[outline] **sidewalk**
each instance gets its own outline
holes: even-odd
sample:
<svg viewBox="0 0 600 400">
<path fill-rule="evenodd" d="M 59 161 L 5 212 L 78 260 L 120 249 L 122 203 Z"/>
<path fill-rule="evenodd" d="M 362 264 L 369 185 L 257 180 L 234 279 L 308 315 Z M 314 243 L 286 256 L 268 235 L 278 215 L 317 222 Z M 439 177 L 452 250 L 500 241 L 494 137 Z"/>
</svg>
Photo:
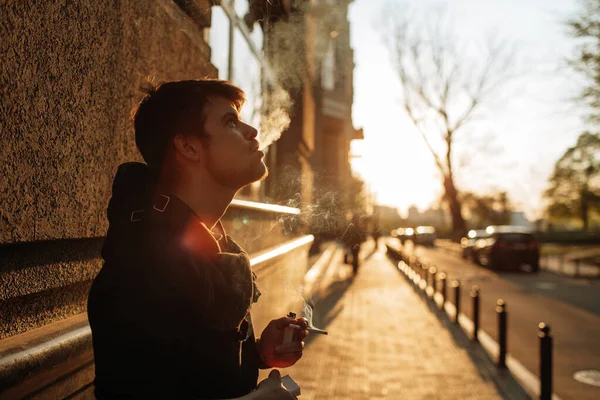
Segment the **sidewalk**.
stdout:
<svg viewBox="0 0 600 400">
<path fill-rule="evenodd" d="M 303 358 L 294 367 L 282 370 L 282 375 L 289 374 L 298 382 L 302 390 L 301 400 L 320 399 L 478 399 L 527 398 L 522 391 L 516 390 L 510 378 L 497 376 L 496 370 L 479 349 L 446 324 L 411 288 L 380 248 L 376 253 L 371 242 L 361 254 L 365 259 L 356 278 L 352 279 L 350 266 L 338 261 L 332 273 L 327 273 L 329 291 L 315 307 L 314 325 L 329 330 L 329 336 L 313 335 L 308 338 Z M 269 371 L 262 371 L 263 377 Z"/>
</svg>

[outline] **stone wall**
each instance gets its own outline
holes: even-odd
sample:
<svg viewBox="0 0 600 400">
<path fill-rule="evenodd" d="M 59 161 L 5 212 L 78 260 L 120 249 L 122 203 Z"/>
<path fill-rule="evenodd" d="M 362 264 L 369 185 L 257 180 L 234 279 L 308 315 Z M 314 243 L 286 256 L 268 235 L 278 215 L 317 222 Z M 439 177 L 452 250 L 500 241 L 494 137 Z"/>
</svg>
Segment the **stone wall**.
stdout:
<svg viewBox="0 0 600 400">
<path fill-rule="evenodd" d="M 107 229 L 105 211 L 110 194 L 111 180 L 120 162 L 141 160 L 135 147 L 130 112 L 142 95 L 138 89 L 147 77 L 172 80 L 216 76 L 216 70 L 210 63 L 210 49 L 204 40 L 202 29 L 171 0 L 126 1 L 62 1 L 8 0 L 1 3 L 0 50 L 3 58 L 0 75 L 0 129 L 2 142 L 0 156 L 0 244 L 66 239 L 102 237 Z"/>
</svg>

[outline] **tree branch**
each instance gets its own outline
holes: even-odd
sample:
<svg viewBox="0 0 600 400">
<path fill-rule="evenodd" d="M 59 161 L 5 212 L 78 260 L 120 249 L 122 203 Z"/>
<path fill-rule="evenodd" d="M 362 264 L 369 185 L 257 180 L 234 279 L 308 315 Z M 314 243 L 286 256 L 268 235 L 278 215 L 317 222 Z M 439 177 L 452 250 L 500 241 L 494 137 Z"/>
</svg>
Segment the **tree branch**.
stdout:
<svg viewBox="0 0 600 400">
<path fill-rule="evenodd" d="M 421 127 L 420 122 L 416 118 L 408 102 L 405 102 L 405 109 L 409 117 L 418 131 L 421 135 L 429 150 L 433 157 L 436 164 L 442 175 L 446 175 L 446 170 L 440 159 L 438 155 L 434 150 L 425 133 Z"/>
</svg>

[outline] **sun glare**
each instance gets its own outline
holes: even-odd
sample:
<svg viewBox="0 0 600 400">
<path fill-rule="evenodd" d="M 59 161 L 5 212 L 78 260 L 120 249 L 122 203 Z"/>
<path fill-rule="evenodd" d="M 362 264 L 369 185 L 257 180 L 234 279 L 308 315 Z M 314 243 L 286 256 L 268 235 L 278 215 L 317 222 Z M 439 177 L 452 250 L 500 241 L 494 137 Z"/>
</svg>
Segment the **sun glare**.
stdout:
<svg viewBox="0 0 600 400">
<path fill-rule="evenodd" d="M 352 154 L 356 157 L 352 159 L 352 170 L 365 181 L 366 187 L 377 203 L 398 208 L 401 213 L 405 213 L 409 206 L 414 205 L 422 210 L 431 205 L 431 200 L 438 197 L 439 190 L 434 166 L 426 153 L 419 150 L 419 144 L 412 143 L 414 136 L 390 131 L 382 127 L 381 130 L 365 134 L 365 139 L 352 144 Z"/>
</svg>

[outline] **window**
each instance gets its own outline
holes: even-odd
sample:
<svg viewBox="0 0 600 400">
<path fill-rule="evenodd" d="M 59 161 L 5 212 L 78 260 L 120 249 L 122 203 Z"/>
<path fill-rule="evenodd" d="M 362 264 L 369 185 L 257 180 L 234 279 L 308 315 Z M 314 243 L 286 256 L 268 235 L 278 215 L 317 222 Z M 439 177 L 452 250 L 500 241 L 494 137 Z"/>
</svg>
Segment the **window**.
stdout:
<svg viewBox="0 0 600 400">
<path fill-rule="evenodd" d="M 335 62 L 336 62 L 335 55 L 335 45 L 334 40 L 329 40 L 328 47 L 322 62 L 321 73 L 322 88 L 328 90 L 335 90 L 335 71 L 336 67 Z"/>
<path fill-rule="evenodd" d="M 211 62 L 218 70 L 218 77 L 221 79 L 227 79 L 228 69 L 229 37 L 229 29 L 230 23 L 229 19 L 221 7 L 212 7 L 212 19 L 210 31 L 210 38 L 209 42 L 211 49 Z"/>
</svg>

